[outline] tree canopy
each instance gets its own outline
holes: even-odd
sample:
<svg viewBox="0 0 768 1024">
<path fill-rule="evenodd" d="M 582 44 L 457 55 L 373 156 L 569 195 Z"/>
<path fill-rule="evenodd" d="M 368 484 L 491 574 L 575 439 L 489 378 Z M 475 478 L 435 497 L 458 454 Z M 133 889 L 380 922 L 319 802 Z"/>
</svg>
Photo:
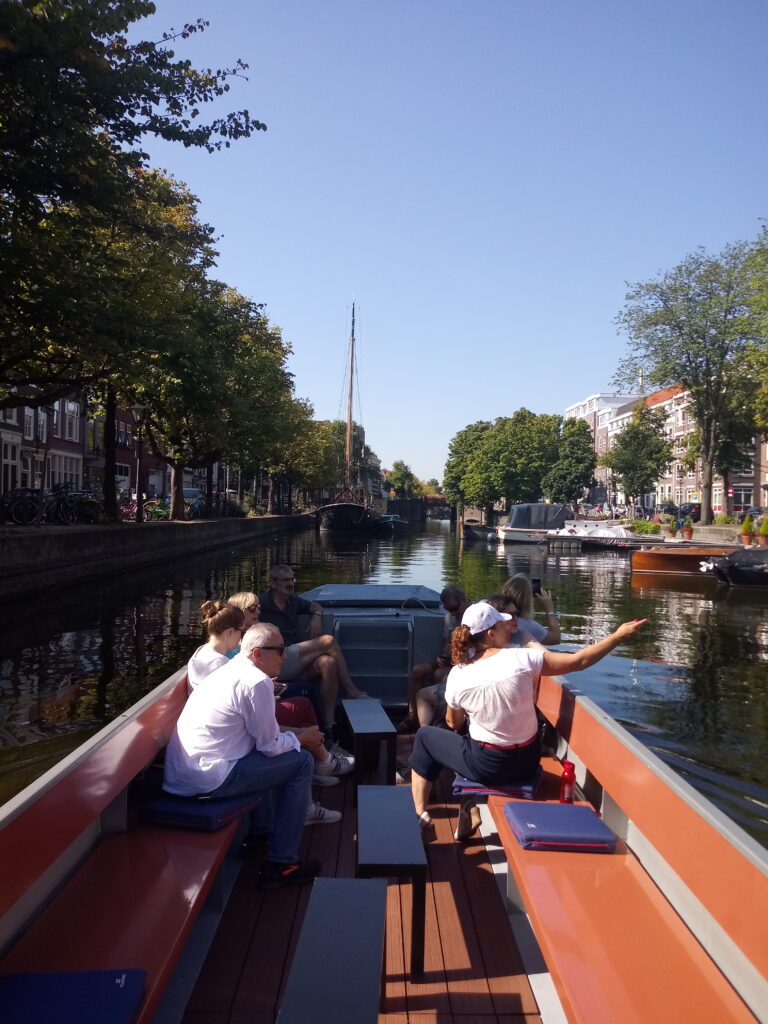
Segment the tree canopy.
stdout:
<svg viewBox="0 0 768 1024">
<path fill-rule="evenodd" d="M 690 408 L 700 430 L 702 467 L 702 523 L 711 521 L 712 483 L 716 455 L 728 409 L 753 372 L 749 363 L 750 344 L 755 340 L 755 319 L 749 315 L 750 277 L 747 261 L 750 248 L 741 243 L 728 246 L 715 258 L 701 249 L 686 257 L 681 264 L 654 280 L 631 285 L 624 308 L 616 322 L 630 337 L 631 353 L 621 362 L 615 379 L 619 385 L 637 386 L 638 379 L 659 387 L 680 385 L 690 393 Z"/>
<path fill-rule="evenodd" d="M 636 406 L 631 419 L 616 436 L 612 447 L 600 460 L 600 464 L 610 469 L 614 476 L 616 485 L 623 490 L 627 497 L 636 499 L 653 490 L 656 482 L 672 458 L 672 444 L 666 437 L 664 428 L 666 419 L 665 413 L 659 409 L 648 408 L 643 401 Z"/>
<path fill-rule="evenodd" d="M 184 236 L 185 226 L 165 216 L 148 217 L 147 191 L 156 207 L 179 207 L 172 185 L 164 192 L 147 168 L 141 142 L 147 135 L 213 150 L 265 127 L 244 111 L 201 120 L 201 109 L 229 91 L 229 80 L 246 69 L 239 61 L 231 68 L 197 70 L 189 61 L 177 59 L 171 45 L 205 29 L 203 20 L 163 34 L 161 40 L 127 41 L 128 26 L 154 13 L 154 4 L 140 0 L 5 0 L 0 3 L 0 335 L 0 407 L 45 404 L 98 379 L 117 352 L 131 351 L 145 318 L 134 315 L 145 308 L 134 293 L 150 286 L 160 258 L 173 259 L 173 243 Z M 212 264 L 212 230 L 196 223 L 193 229 L 204 234 L 198 251 Z M 134 243 L 128 261 L 121 249 L 131 237 Z"/>
<path fill-rule="evenodd" d="M 563 424 L 555 461 L 545 473 L 542 481 L 543 491 L 552 501 L 566 503 L 577 503 L 583 496 L 584 490 L 592 484 L 593 476 L 597 461 L 591 429 L 586 421 L 577 419 L 566 419 Z"/>
</svg>

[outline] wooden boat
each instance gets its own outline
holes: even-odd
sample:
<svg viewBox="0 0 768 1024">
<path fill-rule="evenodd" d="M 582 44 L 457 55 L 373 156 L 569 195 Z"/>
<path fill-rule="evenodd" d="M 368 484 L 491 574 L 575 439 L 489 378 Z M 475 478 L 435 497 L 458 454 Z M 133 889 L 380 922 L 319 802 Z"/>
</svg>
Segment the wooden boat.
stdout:
<svg viewBox="0 0 768 1024">
<path fill-rule="evenodd" d="M 410 529 L 410 523 L 398 515 L 394 514 L 385 514 L 379 516 L 376 523 L 377 531 L 383 534 L 400 534 L 407 533 Z"/>
<path fill-rule="evenodd" d="M 539 708 L 557 732 L 557 757 L 574 761 L 582 798 L 590 803 L 619 837 L 616 854 L 545 853 L 515 849 L 504 821 L 503 800 L 490 798 L 479 837 L 460 847 L 453 838 L 458 812 L 447 778 L 439 781 L 433 803 L 438 838 L 427 847 L 429 874 L 425 974 L 409 975 L 410 885 L 389 883 L 380 1022 L 493 1020 L 596 1022 L 767 1021 L 768 996 L 768 852 L 566 680 L 544 678 L 538 696 Z M 211 878 L 213 836 L 136 826 L 137 783 L 164 743 L 184 701 L 184 672 L 175 675 L 0 810 L 0 946 L 0 976 L 13 971 L 143 967 L 151 950 L 163 950 L 162 967 L 151 977 L 138 1020 L 148 1024 L 159 1004 L 163 1019 L 274 1022 L 308 897 L 308 889 L 261 893 L 253 889 L 256 864 L 225 857 L 226 882 L 205 907 L 188 942 L 188 906 L 205 895 L 195 873 Z M 336 634 L 350 659 L 389 661 L 390 692 L 404 694 L 410 662 L 441 636 L 442 614 L 431 593 L 404 593 L 412 588 L 320 588 L 306 596 L 324 603 L 324 628 Z M 344 820 L 335 828 L 307 829 L 301 855 L 319 858 L 323 875 L 355 875 L 354 779 L 348 775 L 337 788 L 323 791 L 323 802 L 344 810 Z M 557 800 L 559 763 L 547 757 L 539 800 Z M 184 934 L 172 941 L 169 921 L 184 917 Z M 402 736 L 399 754 L 405 757 L 411 738 Z M 376 685 L 374 664 L 364 685 Z M 366 659 L 367 645 L 380 654 Z M 323 955 L 335 955 L 332 941 Z"/>
<path fill-rule="evenodd" d="M 732 586 L 768 588 L 768 548 L 759 548 L 755 550 L 743 548 L 721 557 L 714 556 L 710 558 L 708 567 L 718 578 Z"/>
<path fill-rule="evenodd" d="M 700 574 L 702 563 L 706 563 L 709 558 L 728 555 L 738 549 L 730 545 L 719 546 L 693 545 L 682 544 L 648 547 L 631 552 L 631 568 L 633 573 L 665 573 L 675 575 Z"/>
<path fill-rule="evenodd" d="M 524 503 L 513 505 L 510 509 L 506 523 L 496 529 L 497 538 L 506 543 L 540 544 L 546 543 L 548 531 L 561 528 L 572 515 L 571 511 L 566 505 L 539 503 Z"/>
<path fill-rule="evenodd" d="M 364 498 L 361 491 L 353 489 L 351 477 L 353 392 L 355 373 L 355 305 L 353 301 L 350 340 L 349 344 L 350 358 L 348 372 L 348 394 L 345 442 L 345 462 L 343 486 L 329 503 L 317 509 L 316 516 L 318 527 L 322 530 L 341 532 L 373 533 L 378 529 L 379 517 L 372 503 Z"/>
</svg>

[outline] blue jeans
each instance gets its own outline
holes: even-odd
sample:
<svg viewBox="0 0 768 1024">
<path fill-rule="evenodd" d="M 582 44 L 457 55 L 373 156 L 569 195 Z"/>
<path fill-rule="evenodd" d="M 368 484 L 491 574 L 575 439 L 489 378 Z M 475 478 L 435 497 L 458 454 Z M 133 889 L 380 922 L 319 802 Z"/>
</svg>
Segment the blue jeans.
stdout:
<svg viewBox="0 0 768 1024">
<path fill-rule="evenodd" d="M 265 820 L 264 808 L 256 810 L 256 819 L 261 828 L 273 828 L 267 854 L 271 861 L 290 863 L 298 861 L 298 849 L 305 825 L 309 789 L 314 768 L 312 755 L 303 750 L 291 750 L 270 758 L 255 749 L 238 761 L 224 782 L 209 795 L 213 798 L 220 799 L 264 791 L 267 816 L 272 816 L 273 821 Z"/>
</svg>

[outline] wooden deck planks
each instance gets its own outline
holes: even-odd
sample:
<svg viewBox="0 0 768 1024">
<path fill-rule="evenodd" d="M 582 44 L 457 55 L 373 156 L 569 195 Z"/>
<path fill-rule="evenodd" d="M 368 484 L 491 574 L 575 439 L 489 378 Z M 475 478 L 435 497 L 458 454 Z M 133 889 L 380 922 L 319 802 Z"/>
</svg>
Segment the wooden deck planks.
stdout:
<svg viewBox="0 0 768 1024">
<path fill-rule="evenodd" d="M 528 985 L 482 841 L 477 839 L 462 847 L 452 839 L 457 820 L 457 804 L 450 791 L 450 776 L 446 773 L 434 789 L 434 806 L 437 840 L 428 846 L 429 864 L 426 917 L 425 972 L 421 980 L 411 981 L 407 971 L 410 948 L 411 884 L 388 883 L 384 1000 L 378 1024 L 534 1024 L 540 1022 L 534 997 Z M 245 863 L 183 1021 L 188 1024 L 272 1024 L 309 896 L 309 888 L 262 894 L 254 886 L 258 863 Z M 323 876 L 354 877 L 356 824 L 351 778 L 345 777 L 338 787 L 314 790 L 322 805 L 344 810 L 341 824 L 307 828 L 299 856 L 321 860 Z M 400 735 L 396 760 L 406 761 L 413 738 Z M 328 938 L 332 945 L 333 925 L 330 921 Z"/>
</svg>

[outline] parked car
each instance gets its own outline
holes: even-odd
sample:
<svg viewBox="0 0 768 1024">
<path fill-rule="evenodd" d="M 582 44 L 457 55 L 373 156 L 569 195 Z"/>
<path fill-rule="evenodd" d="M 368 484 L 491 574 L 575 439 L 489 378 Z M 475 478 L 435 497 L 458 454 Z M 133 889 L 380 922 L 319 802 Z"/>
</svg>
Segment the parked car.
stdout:
<svg viewBox="0 0 768 1024">
<path fill-rule="evenodd" d="M 679 518 L 682 519 L 689 517 L 695 523 L 700 521 L 701 515 L 701 503 L 684 503 L 679 506 Z"/>
<path fill-rule="evenodd" d="M 746 515 L 749 515 L 752 520 L 756 516 L 764 515 L 765 509 L 761 507 L 751 507 L 737 513 L 737 517 L 738 523 L 742 523 Z"/>
<path fill-rule="evenodd" d="M 670 502 L 659 504 L 654 511 L 658 514 L 665 514 L 672 515 L 676 517 L 678 516 L 678 506 Z"/>
</svg>

